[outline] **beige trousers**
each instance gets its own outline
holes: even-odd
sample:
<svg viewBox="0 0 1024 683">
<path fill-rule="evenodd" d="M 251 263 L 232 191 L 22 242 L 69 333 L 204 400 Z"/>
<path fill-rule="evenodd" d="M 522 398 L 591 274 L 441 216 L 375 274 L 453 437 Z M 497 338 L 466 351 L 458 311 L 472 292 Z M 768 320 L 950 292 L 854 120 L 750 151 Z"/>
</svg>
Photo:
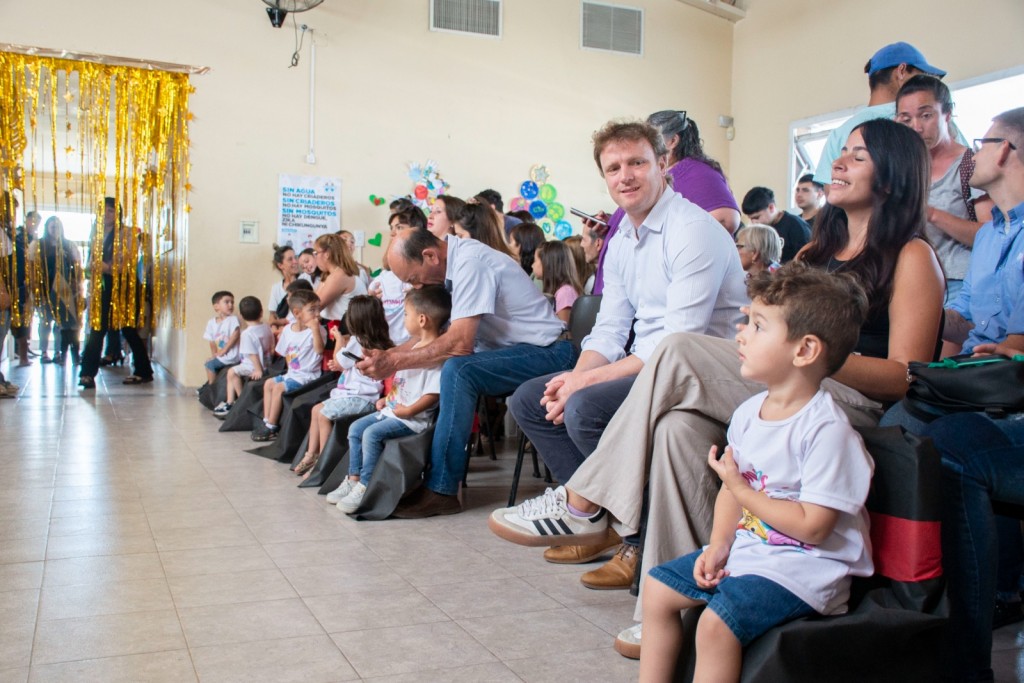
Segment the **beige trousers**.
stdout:
<svg viewBox="0 0 1024 683">
<path fill-rule="evenodd" d="M 692 333 L 678 333 L 665 338 L 645 365 L 628 396 L 607 427 L 596 450 L 586 459 L 565 486 L 609 511 L 619 532 L 624 535 L 639 531 L 644 486 L 649 483 L 649 507 L 641 571 L 644 578 L 652 567 L 696 550 L 709 541 L 719 481 L 706 462 L 711 445 L 725 445 L 726 428 L 733 412 L 744 401 L 765 388 L 742 377 L 736 342 Z M 875 425 L 883 412 L 881 405 L 846 386 L 829 379 L 823 384 L 855 426 Z M 641 600 L 637 601 L 635 617 L 641 619 Z"/>
</svg>

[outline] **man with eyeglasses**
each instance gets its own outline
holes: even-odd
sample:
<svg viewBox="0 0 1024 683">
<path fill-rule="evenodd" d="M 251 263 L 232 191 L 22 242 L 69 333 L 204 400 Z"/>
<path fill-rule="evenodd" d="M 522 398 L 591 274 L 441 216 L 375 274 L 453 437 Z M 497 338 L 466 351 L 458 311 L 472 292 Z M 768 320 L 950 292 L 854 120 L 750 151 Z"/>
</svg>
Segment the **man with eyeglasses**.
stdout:
<svg viewBox="0 0 1024 683">
<path fill-rule="evenodd" d="M 995 204 L 992 220 L 982 225 L 975 238 L 968 271 L 960 294 L 947 309 L 943 339 L 962 345 L 962 353 L 971 353 L 978 344 L 1001 342 L 1006 337 L 1014 305 L 1024 289 L 1024 144 L 1024 106 L 997 115 L 985 137 L 973 140 L 975 168 L 969 185 L 989 194 Z"/>
</svg>

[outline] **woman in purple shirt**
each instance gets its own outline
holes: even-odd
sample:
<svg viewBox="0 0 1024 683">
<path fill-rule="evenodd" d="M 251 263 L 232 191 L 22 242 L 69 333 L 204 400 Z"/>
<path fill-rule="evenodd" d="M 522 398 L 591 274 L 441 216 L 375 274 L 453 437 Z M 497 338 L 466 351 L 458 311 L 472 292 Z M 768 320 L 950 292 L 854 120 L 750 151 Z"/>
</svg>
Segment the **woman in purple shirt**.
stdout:
<svg viewBox="0 0 1024 683">
<path fill-rule="evenodd" d="M 685 198 L 711 214 L 731 235 L 740 225 L 739 207 L 729 187 L 719 163 L 706 155 L 703 150 L 698 128 L 695 122 L 688 118 L 685 111 L 664 110 L 654 113 L 647 118 L 647 123 L 657 128 L 665 140 L 669 153 L 669 166 L 667 176 L 673 189 Z M 603 288 L 602 269 L 605 249 L 625 215 L 622 209 L 617 209 L 608 222 L 609 230 L 599 259 L 593 294 L 600 294 Z M 605 215 L 599 214 L 599 218 L 606 219 Z"/>
</svg>

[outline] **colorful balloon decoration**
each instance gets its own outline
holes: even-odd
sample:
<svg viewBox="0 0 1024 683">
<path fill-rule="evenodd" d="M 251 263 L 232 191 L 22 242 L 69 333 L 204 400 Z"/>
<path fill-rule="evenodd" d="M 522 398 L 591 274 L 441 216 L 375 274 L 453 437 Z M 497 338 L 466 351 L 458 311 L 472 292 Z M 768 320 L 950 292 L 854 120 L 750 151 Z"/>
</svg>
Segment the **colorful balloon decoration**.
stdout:
<svg viewBox="0 0 1024 683">
<path fill-rule="evenodd" d="M 545 165 L 539 164 L 530 167 L 529 178 L 519 185 L 519 195 L 509 201 L 509 211 L 529 211 L 546 235 L 552 235 L 558 239 L 564 239 L 572 234 L 572 225 L 563 219 L 566 213 L 565 206 L 557 201 L 558 191 L 549 181 L 550 175 Z"/>
<path fill-rule="evenodd" d="M 427 211 L 439 195 L 444 195 L 450 186 L 441 176 L 435 161 L 428 160 L 423 164 L 415 163 L 409 164 L 408 176 L 413 182 L 412 201 L 422 210 Z"/>
</svg>

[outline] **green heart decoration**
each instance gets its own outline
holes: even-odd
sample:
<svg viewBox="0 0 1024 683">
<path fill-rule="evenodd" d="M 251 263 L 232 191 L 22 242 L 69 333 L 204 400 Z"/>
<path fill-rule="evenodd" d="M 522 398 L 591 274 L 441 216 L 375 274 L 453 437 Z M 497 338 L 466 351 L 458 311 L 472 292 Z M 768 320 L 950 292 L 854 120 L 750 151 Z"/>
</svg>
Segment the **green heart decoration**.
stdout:
<svg viewBox="0 0 1024 683">
<path fill-rule="evenodd" d="M 378 233 L 373 237 L 372 237 L 367 241 L 371 245 L 377 247 L 381 246 L 382 242 L 382 233 Z"/>
</svg>

